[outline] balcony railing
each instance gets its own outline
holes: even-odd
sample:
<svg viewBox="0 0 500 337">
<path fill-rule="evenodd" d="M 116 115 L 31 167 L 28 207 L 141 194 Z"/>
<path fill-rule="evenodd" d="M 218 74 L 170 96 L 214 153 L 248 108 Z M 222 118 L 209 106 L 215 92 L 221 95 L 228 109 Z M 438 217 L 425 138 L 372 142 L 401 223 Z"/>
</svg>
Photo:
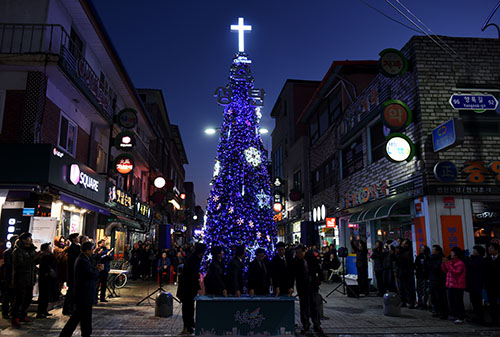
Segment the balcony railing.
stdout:
<svg viewBox="0 0 500 337">
<path fill-rule="evenodd" d="M 14 24 L 0 23 L 0 54 L 21 55 L 52 55 L 58 57 L 58 64 L 109 122 L 112 121 L 114 110 L 113 103 L 115 98 L 111 96 L 111 91 L 103 86 L 100 79 L 85 58 L 83 53 L 67 32 L 61 25 L 53 24 Z"/>
</svg>

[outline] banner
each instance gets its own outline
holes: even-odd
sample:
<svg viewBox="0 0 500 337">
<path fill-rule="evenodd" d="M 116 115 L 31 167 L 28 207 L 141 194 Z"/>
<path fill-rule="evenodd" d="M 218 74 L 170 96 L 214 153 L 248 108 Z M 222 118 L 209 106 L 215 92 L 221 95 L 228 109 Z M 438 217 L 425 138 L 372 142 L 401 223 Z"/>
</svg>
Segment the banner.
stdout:
<svg viewBox="0 0 500 337">
<path fill-rule="evenodd" d="M 418 254 L 421 246 L 426 245 L 427 241 L 426 240 L 425 217 L 421 216 L 423 217 L 415 217 L 414 219 L 415 233 L 415 241 L 417 250 L 417 254 Z"/>
<path fill-rule="evenodd" d="M 53 217 L 32 217 L 31 219 L 29 232 L 32 234 L 33 243 L 39 251 L 41 244 L 46 243 L 53 243 L 54 238 L 56 233 L 57 222 L 57 218 Z"/>
<path fill-rule="evenodd" d="M 445 256 L 449 256 L 453 247 L 458 247 L 464 250 L 464 240 L 462 224 L 462 220 L 461 216 L 457 215 L 447 216 L 449 215 L 440 216 L 441 220 L 441 225 L 443 241 L 443 248 Z"/>
</svg>

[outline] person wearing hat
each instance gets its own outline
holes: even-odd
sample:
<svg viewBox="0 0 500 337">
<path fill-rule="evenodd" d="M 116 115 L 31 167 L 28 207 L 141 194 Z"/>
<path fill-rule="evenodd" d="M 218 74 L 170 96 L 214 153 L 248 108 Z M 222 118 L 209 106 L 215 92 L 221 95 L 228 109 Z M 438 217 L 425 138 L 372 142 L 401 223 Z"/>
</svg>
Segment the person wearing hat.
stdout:
<svg viewBox="0 0 500 337">
<path fill-rule="evenodd" d="M 37 318 L 45 318 L 48 316 L 52 316 L 52 314 L 48 313 L 48 303 L 57 301 L 59 296 L 59 290 L 57 268 L 57 257 L 52 253 L 51 244 L 49 243 L 45 243 L 41 245 L 41 250 L 36 257 L 36 261 L 39 265 L 39 280 L 38 284 L 39 290 L 39 294 L 37 312 Z"/>
<path fill-rule="evenodd" d="M 78 257 L 80 253 L 79 234 L 77 233 L 73 233 L 69 235 L 70 244 L 67 248 L 68 263 L 67 268 L 67 291 L 63 307 L 63 315 L 70 315 L 73 311 L 74 307 L 73 294 L 74 274 L 74 270 L 75 262 Z"/>
<path fill-rule="evenodd" d="M 200 243 L 196 243 L 193 253 L 187 258 L 181 275 L 179 280 L 179 284 L 177 292 L 178 297 L 182 303 L 182 315 L 184 326 L 183 334 L 193 333 L 195 325 L 194 318 L 194 298 L 201 289 L 199 279 L 200 265 L 204 254 L 207 248 L 206 244 Z"/>
<path fill-rule="evenodd" d="M 248 275 L 248 283 L 249 295 L 252 296 L 256 295 L 261 296 L 265 296 L 269 294 L 270 282 L 270 275 L 268 261 L 266 255 L 265 250 L 259 247 L 256 251 L 256 256 L 254 260 L 249 264 Z"/>
<path fill-rule="evenodd" d="M 26 232 L 21 234 L 15 244 L 15 247 L 12 256 L 13 269 L 12 280 L 12 284 L 15 293 L 15 297 L 12 312 L 12 326 L 15 328 L 19 328 L 21 322 L 32 322 L 27 316 L 27 311 L 30 305 L 32 299 L 34 286 L 36 277 L 35 272 L 35 262 L 36 248 L 33 244 L 31 233 Z"/>
</svg>

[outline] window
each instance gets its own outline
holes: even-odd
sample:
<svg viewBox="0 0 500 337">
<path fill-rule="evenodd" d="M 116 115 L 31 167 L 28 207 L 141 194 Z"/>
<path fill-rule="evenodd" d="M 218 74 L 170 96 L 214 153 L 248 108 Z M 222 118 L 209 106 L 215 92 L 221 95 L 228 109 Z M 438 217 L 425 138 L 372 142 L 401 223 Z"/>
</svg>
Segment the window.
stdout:
<svg viewBox="0 0 500 337">
<path fill-rule="evenodd" d="M 370 163 L 375 162 L 379 160 L 385 156 L 385 146 L 386 142 L 384 132 L 384 127 L 380 119 L 374 125 L 370 127 L 369 131 L 370 147 L 369 153 L 371 154 L 371 158 Z"/>
<path fill-rule="evenodd" d="M 96 169 L 98 173 L 101 173 L 106 172 L 107 160 L 107 154 L 105 153 L 103 148 L 99 145 L 97 145 L 97 154 Z"/>
<path fill-rule="evenodd" d="M 302 190 L 301 173 L 301 171 L 300 170 L 295 173 L 294 172 L 293 179 L 293 188 L 299 191 L 300 193 Z"/>
<path fill-rule="evenodd" d="M 468 111 L 462 110 L 458 112 L 463 120 L 464 130 L 464 135 L 469 136 L 481 137 L 488 136 L 498 136 L 500 133 L 500 115 L 493 111 L 486 111 L 482 113 L 477 113 L 474 111 Z"/>
<path fill-rule="evenodd" d="M 81 39 L 72 26 L 70 33 L 70 37 L 69 50 L 72 55 L 77 59 L 81 57 L 82 57 L 83 51 L 83 43 Z"/>
<path fill-rule="evenodd" d="M 342 152 L 342 177 L 346 178 L 348 177 L 357 171 L 363 168 L 363 148 L 362 137 L 360 136 L 348 145 Z"/>
<path fill-rule="evenodd" d="M 6 94 L 6 90 L 1 90 L 0 88 L 0 134 L 2 133 L 3 119 L 4 119 L 5 111 L 5 104 Z"/>
<path fill-rule="evenodd" d="M 67 117 L 61 112 L 59 127 L 59 137 L 58 144 L 61 149 L 63 149 L 70 154 L 74 156 L 76 149 L 77 129 L 77 125 Z"/>
</svg>

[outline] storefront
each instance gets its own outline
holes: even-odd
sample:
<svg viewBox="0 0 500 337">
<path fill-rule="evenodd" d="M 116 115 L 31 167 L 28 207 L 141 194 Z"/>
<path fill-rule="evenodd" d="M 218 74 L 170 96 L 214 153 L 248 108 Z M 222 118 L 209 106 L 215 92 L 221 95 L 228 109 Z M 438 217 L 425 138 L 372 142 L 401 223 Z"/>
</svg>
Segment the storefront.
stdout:
<svg viewBox="0 0 500 337">
<path fill-rule="evenodd" d="M 474 234 L 474 245 L 481 245 L 487 247 L 489 243 L 493 241 L 498 242 L 500 241 L 500 202 L 491 200 L 477 201 L 472 200 L 472 205 L 473 226 Z"/>
</svg>

